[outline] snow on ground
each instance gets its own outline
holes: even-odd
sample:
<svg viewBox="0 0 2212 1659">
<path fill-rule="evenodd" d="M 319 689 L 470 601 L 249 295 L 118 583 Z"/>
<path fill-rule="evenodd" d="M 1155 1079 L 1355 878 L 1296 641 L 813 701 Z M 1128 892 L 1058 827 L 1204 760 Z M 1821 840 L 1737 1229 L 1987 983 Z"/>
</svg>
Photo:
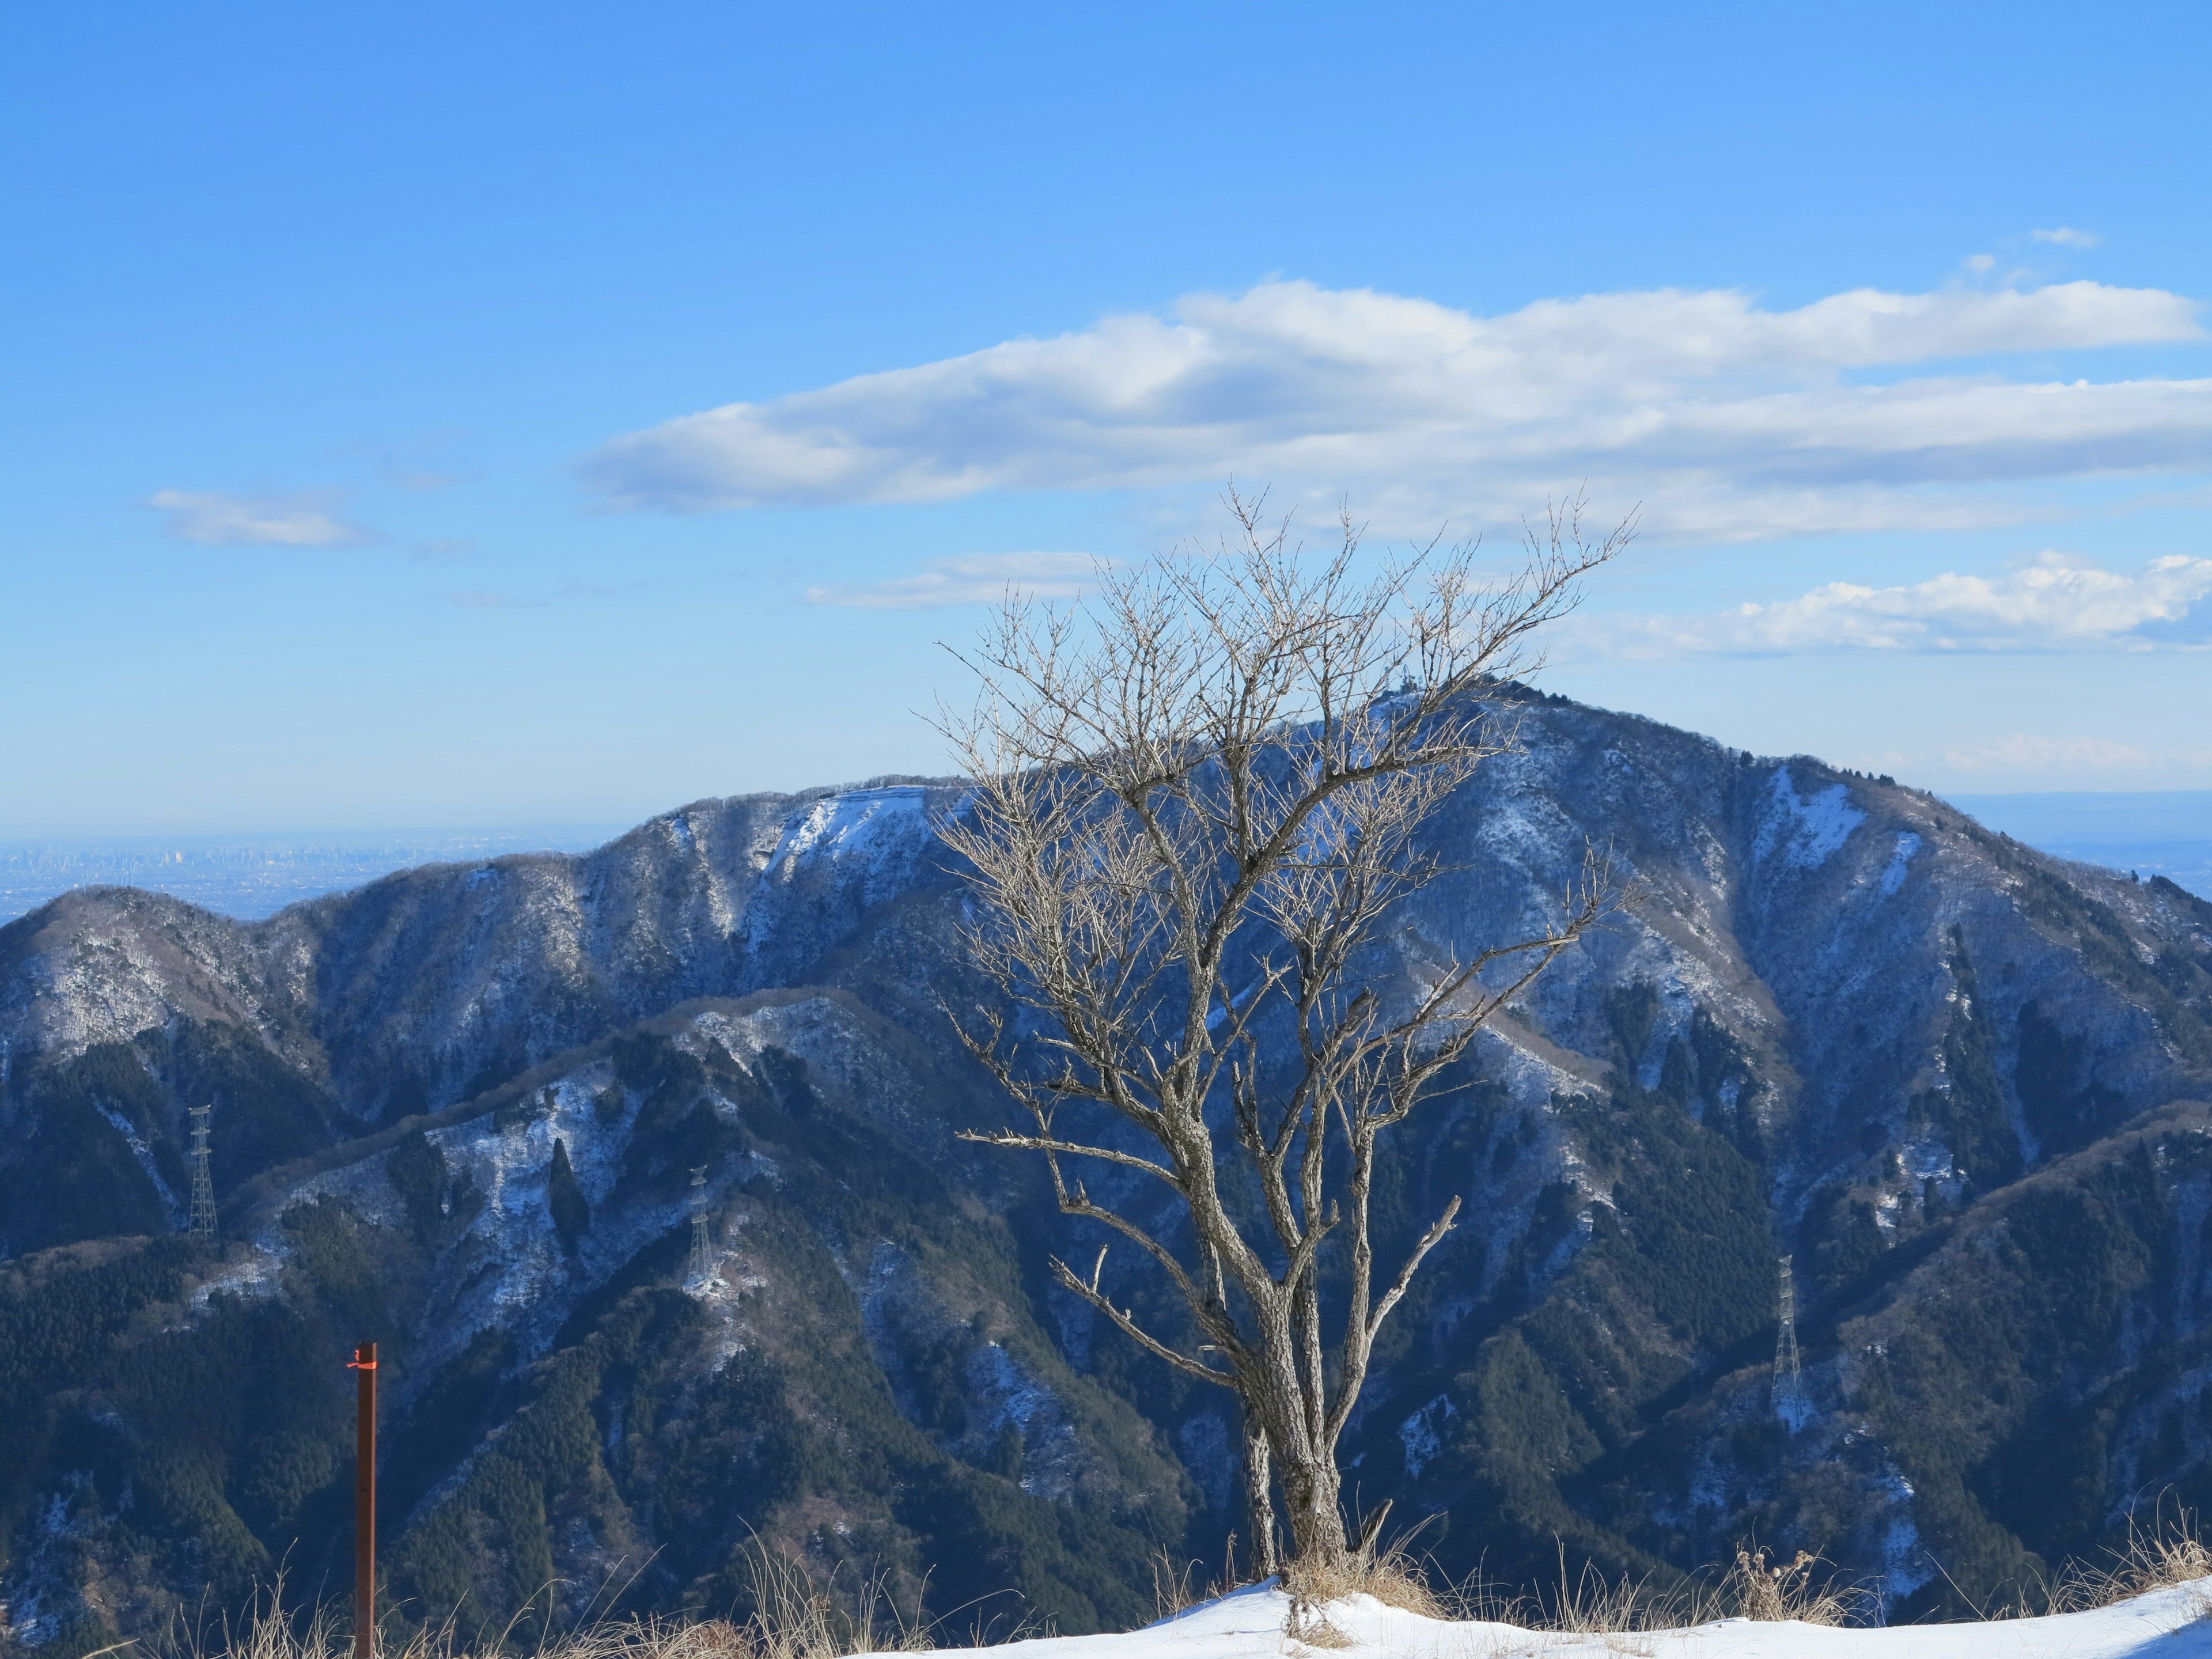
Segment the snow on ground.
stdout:
<svg viewBox="0 0 2212 1659">
<path fill-rule="evenodd" d="M 894 877 L 933 833 L 926 812 L 927 790 L 915 785 L 851 790 L 813 800 L 787 820 L 781 842 L 769 860 L 769 869 L 782 880 L 789 881 L 805 861 L 825 860 L 863 860 L 873 875 L 884 866 Z"/>
<path fill-rule="evenodd" d="M 1838 783 L 1808 798 L 1798 796 L 1787 764 L 1778 769 L 1770 782 L 1769 799 L 1753 848 L 1754 861 L 1763 862 L 1778 851 L 1788 866 L 1806 871 L 1818 868 L 1848 840 L 1853 830 L 1866 819 L 1866 813 L 1849 805 L 1848 786 Z"/>
<path fill-rule="evenodd" d="M 1881 890 L 1884 896 L 1893 896 L 1902 888 L 1911 860 L 1923 844 L 1921 836 L 1913 832 L 1898 832 L 1892 858 L 1881 879 Z"/>
<path fill-rule="evenodd" d="M 1503 1624 L 1432 1620 L 1392 1608 L 1361 1595 L 1329 1605 L 1328 1620 L 1351 1645 L 1318 1649 L 1285 1635 L 1288 1599 L 1272 1588 L 1244 1590 L 1139 1631 L 1118 1635 L 1048 1638 L 1011 1644 L 994 1650 L 1021 1659 L 2191 1659 L 2212 1654 L 2212 1580 L 2151 1593 L 2100 1610 L 2045 1618 L 1866 1629 L 1840 1629 L 1734 1619 L 1682 1630 L 1611 1635 L 1576 1635 L 1529 1631 Z"/>
<path fill-rule="evenodd" d="M 129 1119 L 106 1104 L 95 1099 L 94 1108 L 125 1139 L 140 1169 L 160 1197 L 173 1228 L 181 1224 L 185 1211 L 162 1176 L 149 1146 L 137 1133 Z"/>
</svg>

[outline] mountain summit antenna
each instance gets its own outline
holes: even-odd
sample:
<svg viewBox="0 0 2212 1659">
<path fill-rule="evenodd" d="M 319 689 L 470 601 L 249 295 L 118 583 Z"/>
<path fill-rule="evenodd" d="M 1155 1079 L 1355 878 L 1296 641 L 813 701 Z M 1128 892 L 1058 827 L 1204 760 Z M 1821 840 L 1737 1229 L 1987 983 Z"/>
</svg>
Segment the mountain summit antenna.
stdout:
<svg viewBox="0 0 2212 1659">
<path fill-rule="evenodd" d="M 211 1175 L 211 1152 L 210 1144 L 211 1105 L 188 1109 L 192 1121 L 191 1157 L 192 1167 L 192 1183 L 188 1230 L 194 1237 L 212 1239 L 216 1232 L 216 1215 Z"/>
<path fill-rule="evenodd" d="M 704 1288 L 712 1273 L 708 1234 L 706 1176 L 707 1165 L 694 1168 L 690 1188 L 691 1241 L 686 1283 Z"/>
</svg>

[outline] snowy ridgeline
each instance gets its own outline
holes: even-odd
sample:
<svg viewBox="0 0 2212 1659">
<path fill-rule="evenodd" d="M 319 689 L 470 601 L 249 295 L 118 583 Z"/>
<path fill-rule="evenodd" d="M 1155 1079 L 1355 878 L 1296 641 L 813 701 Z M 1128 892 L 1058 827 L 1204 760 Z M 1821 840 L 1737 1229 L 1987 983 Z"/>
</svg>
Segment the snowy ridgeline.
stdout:
<svg viewBox="0 0 2212 1659">
<path fill-rule="evenodd" d="M 0 925 L 75 887 L 103 884 L 149 888 L 242 921 L 264 918 L 290 903 L 362 885 L 396 871 L 428 863 L 476 860 L 521 851 L 582 852 L 615 838 L 626 825 L 561 824 L 465 830 L 0 843 Z M 2212 899 L 2212 791 L 2162 793 L 1960 796 L 1953 802 L 1992 829 L 2060 857 L 2149 877 L 2162 874 L 2199 896 Z M 919 791 L 863 787 L 825 797 L 796 816 L 770 860 L 787 878 L 805 853 L 844 854 L 884 836 L 886 823 L 920 805 Z M 1800 797 L 1786 766 L 1775 777 L 1756 854 L 1805 868 L 1818 866 L 1863 819 L 1840 786 Z M 690 830 L 676 814 L 666 821 L 688 851 Z M 1900 848 L 1899 875 L 1911 851 Z"/>
<path fill-rule="evenodd" d="M 2043 1618 L 1871 1629 L 1838 1629 L 1730 1619 L 1683 1630 L 1606 1634 L 1538 1632 L 1496 1623 L 1439 1621 L 1391 1608 L 1362 1595 L 1328 1605 L 1326 1621 L 1337 1638 L 1304 1627 L 1322 1646 L 1285 1635 L 1290 1602 L 1273 1589 L 1246 1590 L 1129 1634 L 1030 1640 L 996 1650 L 1024 1659 L 1328 1659 L 1328 1655 L 1388 1656 L 1389 1659 L 1601 1659 L 1628 1655 L 1638 1659 L 2192 1659 L 2212 1652 L 2212 1580 L 2148 1594 L 2096 1611 Z"/>
</svg>

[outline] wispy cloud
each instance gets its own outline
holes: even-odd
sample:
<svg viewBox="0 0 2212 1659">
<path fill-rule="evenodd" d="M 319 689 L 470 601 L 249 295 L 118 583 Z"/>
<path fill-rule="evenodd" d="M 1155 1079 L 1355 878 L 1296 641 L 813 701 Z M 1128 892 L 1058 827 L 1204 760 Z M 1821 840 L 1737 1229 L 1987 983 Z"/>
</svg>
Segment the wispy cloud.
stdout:
<svg viewBox="0 0 2212 1659">
<path fill-rule="evenodd" d="M 444 596 L 448 603 L 462 609 L 480 610 L 537 608 L 543 605 L 544 600 L 526 598 L 499 591 L 482 589 L 450 590 Z"/>
<path fill-rule="evenodd" d="M 1035 599 L 1054 599 L 1076 597 L 1095 575 L 1100 562 L 1090 554 L 1069 552 L 1028 552 L 964 556 L 937 561 L 922 573 L 862 586 L 810 587 L 805 597 L 811 604 L 860 608 L 907 610 L 998 601 L 1012 587 Z"/>
<path fill-rule="evenodd" d="M 2123 735 L 2085 730 L 1995 730 L 1966 738 L 1931 738 L 1926 747 L 1871 750 L 1851 757 L 1850 763 L 1953 792 L 2099 788 L 2110 790 L 2200 789 L 2212 783 L 2212 745 L 2174 737 L 2154 725 L 2147 729 L 2129 728 Z"/>
<path fill-rule="evenodd" d="M 1143 489 L 1257 476 L 1292 489 L 1353 489 L 1373 512 L 1510 518 L 1561 484 L 1587 480 L 1595 500 L 1646 502 L 1652 530 L 1715 538 L 2014 520 L 2029 509 L 1972 487 L 2106 471 L 2212 468 L 2212 380 L 2028 384 L 1980 372 L 1850 384 L 1852 372 L 2200 337 L 2194 302 L 2168 292 L 2077 282 L 2033 289 L 1905 295 L 1856 289 L 1791 311 L 1765 311 L 1741 292 L 1665 290 L 1542 301 L 1501 317 L 1481 317 L 1419 299 L 1278 281 L 1236 296 L 1193 295 L 1170 318 L 1127 314 L 1057 338 L 1015 340 L 962 357 L 867 376 L 763 403 L 734 403 L 617 439 L 586 462 L 587 475 L 614 505 L 690 511 L 775 504 L 933 501 L 990 489 Z"/>
<path fill-rule="evenodd" d="M 1585 641 L 1620 654 L 1774 653 L 1835 650 L 1991 652 L 2212 647 L 2212 617 L 2197 617 L 2193 610 L 2212 590 L 2212 559 L 2173 556 L 2154 559 L 2136 574 L 2117 573 L 2067 554 L 2046 553 L 2025 568 L 1996 577 L 1947 573 L 1911 585 L 1877 587 L 1834 581 L 1788 600 L 1700 617 L 1650 617 L 1627 621 L 1592 620 L 1584 629 Z"/>
<path fill-rule="evenodd" d="M 150 497 L 146 504 L 165 515 L 167 532 L 181 540 L 210 545 L 273 545 L 309 547 L 360 546 L 380 539 L 375 532 L 342 520 L 335 511 L 342 498 L 329 491 L 276 496 L 246 496 L 220 493 L 162 489 Z"/>
<path fill-rule="evenodd" d="M 2206 751 L 2153 752 L 2139 746 L 2106 738 L 2016 732 L 1943 750 L 1941 759 L 1953 769 L 1969 775 L 1996 774 L 2048 774 L 2070 777 L 2082 774 L 2136 773 L 2159 764 L 2201 765 L 2208 757 Z"/>
<path fill-rule="evenodd" d="M 2048 229 L 2035 229 L 2031 234 L 2033 240 L 2039 242 L 2084 248 L 2094 247 L 2100 242 L 2101 237 L 2095 233 L 2067 227 L 2059 227 Z"/>
<path fill-rule="evenodd" d="M 419 434 L 396 441 L 365 441 L 346 446 L 342 453 L 369 459 L 380 482 L 390 487 L 412 492 L 434 492 L 472 481 L 476 474 L 453 464 L 453 452 L 463 445 L 465 434 L 451 431 Z"/>
</svg>

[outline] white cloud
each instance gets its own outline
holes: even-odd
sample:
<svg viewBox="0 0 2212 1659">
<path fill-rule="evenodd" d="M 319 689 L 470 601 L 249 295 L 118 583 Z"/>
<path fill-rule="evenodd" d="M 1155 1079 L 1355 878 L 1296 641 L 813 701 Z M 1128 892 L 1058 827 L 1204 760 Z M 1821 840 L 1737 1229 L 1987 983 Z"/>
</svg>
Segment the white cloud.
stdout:
<svg viewBox="0 0 2212 1659">
<path fill-rule="evenodd" d="M 1668 654 L 1688 652 L 1762 653 L 1847 649 L 1942 652 L 2157 648 L 2160 645 L 2202 647 L 2212 644 L 2212 617 L 2197 623 L 2191 610 L 2212 591 L 2212 559 L 2172 556 L 2154 559 L 2136 574 L 2114 572 L 2065 554 L 2046 553 L 2027 567 L 1996 577 L 1947 573 L 1915 584 L 1877 588 L 1844 582 L 1829 583 L 1797 598 L 1770 605 L 1746 604 L 1735 611 L 1705 617 L 1661 617 L 1587 623 L 1583 637 L 1600 647 L 1625 654 Z"/>
<path fill-rule="evenodd" d="M 2066 227 L 2047 229 L 2035 229 L 2031 233 L 2033 240 L 2039 242 L 2085 248 L 2094 247 L 2100 242 L 2101 237 L 2094 233 Z"/>
<path fill-rule="evenodd" d="M 1856 289 L 1788 312 L 1763 311 L 1741 292 L 1666 290 L 1546 301 L 1494 319 L 1405 297 L 1278 281 L 1237 295 L 1188 297 L 1171 318 L 1124 314 L 1058 338 L 1015 340 L 962 357 L 873 374 L 761 404 L 735 403 L 617 439 L 586 462 L 587 474 L 615 505 L 696 510 L 779 504 L 939 500 L 988 489 L 1145 489 L 1248 477 L 1329 495 L 1350 488 L 1378 519 L 1512 518 L 1549 491 L 1586 480 L 1594 501 L 1645 503 L 1651 530 L 1711 538 L 2016 520 L 2030 510 L 1975 487 L 2096 472 L 2212 468 L 2212 380 L 2028 384 L 1980 372 L 1852 384 L 1850 374 L 1958 359 L 2200 338 L 2193 302 L 2167 292 L 2077 282 L 2031 289 L 1903 295 Z"/>
<path fill-rule="evenodd" d="M 211 545 L 261 544 L 308 547 L 359 546 L 378 539 L 374 533 L 335 516 L 336 497 L 322 493 L 283 496 L 247 497 L 219 493 L 162 489 L 150 497 L 146 504 L 165 514 L 167 532 L 181 540 Z"/>
<path fill-rule="evenodd" d="M 1942 759 L 1955 771 L 1969 775 L 2050 774 L 2069 777 L 2084 773 L 2139 772 L 2162 761 L 2202 760 L 2202 756 L 2154 754 L 2138 746 L 2104 738 L 2017 732 L 1943 750 Z"/>
<path fill-rule="evenodd" d="M 1950 793 L 2093 789 L 2118 791 L 2205 788 L 2212 781 L 2212 747 L 2155 725 L 2148 731 L 2130 724 L 2124 735 L 2082 730 L 1999 730 L 1946 738 L 1929 734 L 1926 747 L 1861 754 L 1850 763 Z M 2154 831 L 2140 839 L 2160 839 Z"/>
<path fill-rule="evenodd" d="M 863 586 L 810 587 L 805 597 L 811 604 L 859 608 L 902 610 L 997 602 L 1012 587 L 1040 600 L 1077 597 L 1093 577 L 1102 562 L 1088 553 L 1028 552 L 963 556 L 938 561 L 922 573 Z"/>
</svg>

